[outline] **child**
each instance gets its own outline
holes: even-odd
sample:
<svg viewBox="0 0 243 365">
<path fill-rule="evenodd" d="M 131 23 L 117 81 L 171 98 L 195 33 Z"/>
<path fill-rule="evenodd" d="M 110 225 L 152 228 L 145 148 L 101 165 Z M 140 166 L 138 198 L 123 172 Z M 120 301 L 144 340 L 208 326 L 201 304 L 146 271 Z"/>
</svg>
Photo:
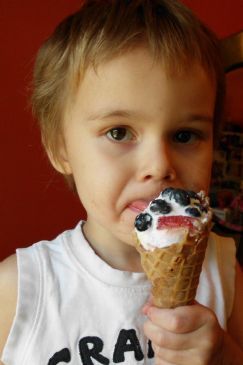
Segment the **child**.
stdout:
<svg viewBox="0 0 243 365">
<path fill-rule="evenodd" d="M 243 321 L 240 304 L 242 296 L 242 273 L 235 265 L 235 250 L 233 241 L 211 234 L 201 277 L 195 305 L 168 309 L 159 309 L 147 303 L 151 288 L 141 269 L 139 256 L 134 247 L 133 226 L 135 217 L 162 189 L 170 186 L 198 191 L 209 189 L 213 144 L 219 126 L 223 100 L 224 77 L 216 41 L 213 36 L 185 7 L 173 0 L 86 0 L 79 11 L 62 22 L 40 51 L 35 68 L 33 106 L 40 123 L 44 146 L 55 169 L 64 175 L 76 191 L 87 212 L 87 221 L 78 223 L 75 229 L 63 233 L 51 242 L 43 241 L 25 249 L 17 250 L 17 254 L 4 261 L 0 269 L 0 350 L 2 363 L 6 365 L 50 365 L 67 363 L 91 365 L 119 363 L 123 364 L 236 365 L 243 364 Z"/>
</svg>

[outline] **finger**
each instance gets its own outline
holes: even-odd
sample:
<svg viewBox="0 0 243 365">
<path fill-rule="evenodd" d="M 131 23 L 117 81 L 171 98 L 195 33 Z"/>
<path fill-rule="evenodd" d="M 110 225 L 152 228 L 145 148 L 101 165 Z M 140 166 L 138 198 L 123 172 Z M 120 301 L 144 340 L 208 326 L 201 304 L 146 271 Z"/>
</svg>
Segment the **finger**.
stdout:
<svg viewBox="0 0 243 365">
<path fill-rule="evenodd" d="M 162 309 L 152 306 L 147 309 L 147 315 L 150 320 L 155 324 L 160 327 L 168 331 L 175 333 L 187 333 L 195 331 L 199 329 L 208 321 L 212 319 L 213 314 L 207 308 L 202 306 L 199 304 L 194 304 L 196 305 L 178 307 L 174 309 Z"/>
<path fill-rule="evenodd" d="M 153 347 L 155 355 L 155 360 L 156 358 L 155 364 L 169 364 L 173 365 L 178 364 L 182 365 L 195 364 L 193 357 L 193 355 L 187 351 L 175 351 L 167 349 L 165 349 L 155 345 L 153 345 Z"/>
<path fill-rule="evenodd" d="M 186 350 L 190 349 L 192 344 L 192 340 L 189 339 L 189 335 L 187 334 L 181 334 L 173 333 L 173 332 L 162 329 L 150 321 L 146 321 L 144 324 L 144 332 L 147 337 L 152 341 L 153 345 L 153 346 L 157 346 L 160 348 L 174 350 Z"/>
</svg>

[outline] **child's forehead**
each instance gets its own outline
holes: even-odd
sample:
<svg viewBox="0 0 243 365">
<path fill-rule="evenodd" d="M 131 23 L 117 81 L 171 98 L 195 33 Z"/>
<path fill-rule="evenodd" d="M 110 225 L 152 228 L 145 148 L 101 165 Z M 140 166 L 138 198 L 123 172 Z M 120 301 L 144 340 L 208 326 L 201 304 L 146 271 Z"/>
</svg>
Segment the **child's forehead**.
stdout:
<svg viewBox="0 0 243 365">
<path fill-rule="evenodd" d="M 162 56 L 155 56 L 147 46 L 140 46 L 131 50 L 127 50 L 121 54 L 116 55 L 110 58 L 90 64 L 79 74 L 79 81 L 75 84 L 79 87 L 83 88 L 90 83 L 104 81 L 103 86 L 108 85 L 110 80 L 109 76 L 115 76 L 116 77 L 130 70 L 132 76 L 136 77 L 140 75 L 144 77 L 144 73 L 147 72 L 146 78 L 150 80 L 151 73 L 149 72 L 155 69 L 166 78 L 173 79 L 181 79 L 191 75 L 193 70 L 195 75 L 206 74 L 209 80 L 215 85 L 215 76 L 197 60 L 192 60 L 190 57 L 181 59 L 178 57 L 177 62 Z M 119 83 L 116 87 L 119 88 Z"/>
<path fill-rule="evenodd" d="M 171 105 L 177 101 L 181 103 L 184 99 L 183 105 L 189 105 L 191 100 L 195 99 L 194 92 L 200 95 L 198 104 L 203 104 L 205 90 L 211 90 L 211 82 L 201 65 L 196 63 L 192 64 L 190 68 L 177 70 L 174 73 L 165 66 L 163 60 L 155 60 L 146 49 L 136 49 L 136 51 L 117 56 L 111 60 L 100 64 L 95 68 L 91 65 L 85 72 L 73 99 L 74 103 L 69 106 L 74 107 L 73 113 L 85 115 L 87 120 L 112 118 L 129 119 L 140 119 L 154 117 L 160 108 L 165 108 L 167 103 Z"/>
</svg>

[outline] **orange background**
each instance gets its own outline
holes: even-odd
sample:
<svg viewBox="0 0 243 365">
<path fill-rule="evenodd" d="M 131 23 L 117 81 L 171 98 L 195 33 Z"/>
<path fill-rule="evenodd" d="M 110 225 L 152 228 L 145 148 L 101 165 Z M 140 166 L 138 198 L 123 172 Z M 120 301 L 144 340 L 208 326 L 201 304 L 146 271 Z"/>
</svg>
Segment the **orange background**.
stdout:
<svg viewBox="0 0 243 365">
<path fill-rule="evenodd" d="M 56 174 L 49 165 L 40 143 L 39 131 L 32 117 L 28 103 L 29 95 L 28 88 L 30 83 L 34 58 L 40 44 L 50 33 L 61 19 L 78 8 L 81 1 L 75 0 L 44 0 L 40 1 L 26 0 L 0 0 L 0 45 L 1 49 L 0 64 L 1 79 L 0 100 L 0 175 L 0 260 L 14 252 L 16 247 L 22 247 L 42 239 L 50 239 L 63 230 L 74 226 L 79 219 L 85 216 L 84 212 L 78 200 L 67 188 L 61 177 Z M 243 0 L 184 0 L 184 3 L 191 7 L 200 18 L 222 38 L 243 29 L 242 7 Z"/>
</svg>

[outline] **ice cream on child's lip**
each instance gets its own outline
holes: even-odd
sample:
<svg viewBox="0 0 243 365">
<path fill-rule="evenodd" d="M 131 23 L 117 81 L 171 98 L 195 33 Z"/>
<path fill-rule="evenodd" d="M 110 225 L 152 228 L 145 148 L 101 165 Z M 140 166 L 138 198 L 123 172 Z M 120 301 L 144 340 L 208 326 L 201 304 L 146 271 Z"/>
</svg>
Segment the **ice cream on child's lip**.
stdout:
<svg viewBox="0 0 243 365">
<path fill-rule="evenodd" d="M 135 224 L 135 230 L 140 243 L 144 249 L 152 251 L 156 248 L 168 247 L 169 245 L 181 242 L 186 239 L 187 235 L 194 236 L 205 229 L 212 217 L 212 213 L 209 207 L 209 199 L 203 191 L 197 193 L 180 189 L 172 188 L 168 188 L 161 192 L 159 196 L 151 202 L 145 210 L 136 217 Z"/>
</svg>

